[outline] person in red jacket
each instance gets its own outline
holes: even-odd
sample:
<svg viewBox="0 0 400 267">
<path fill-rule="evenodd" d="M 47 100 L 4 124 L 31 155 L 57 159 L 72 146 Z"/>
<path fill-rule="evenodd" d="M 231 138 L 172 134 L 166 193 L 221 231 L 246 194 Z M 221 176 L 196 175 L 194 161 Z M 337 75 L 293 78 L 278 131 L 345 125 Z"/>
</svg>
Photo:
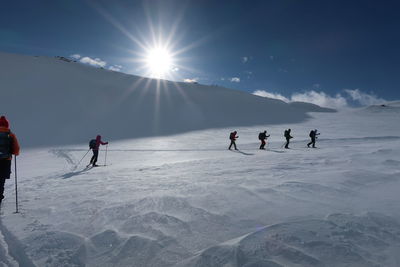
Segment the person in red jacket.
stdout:
<svg viewBox="0 0 400 267">
<path fill-rule="evenodd" d="M 107 142 L 103 142 L 100 135 L 97 135 L 96 139 L 96 143 L 94 147 L 93 149 L 92 147 L 93 155 L 88 166 L 92 164 L 93 167 L 99 166 L 96 164 L 97 162 L 99 150 L 100 145 L 106 145 L 109 143 Z"/>
<path fill-rule="evenodd" d="M 20 147 L 17 139 L 14 133 L 10 132 L 9 123 L 5 116 L 1 116 L 0 119 L 0 205 L 4 197 L 4 188 L 5 180 L 10 178 L 11 171 L 11 167 L 12 155 L 19 155 Z"/>
</svg>

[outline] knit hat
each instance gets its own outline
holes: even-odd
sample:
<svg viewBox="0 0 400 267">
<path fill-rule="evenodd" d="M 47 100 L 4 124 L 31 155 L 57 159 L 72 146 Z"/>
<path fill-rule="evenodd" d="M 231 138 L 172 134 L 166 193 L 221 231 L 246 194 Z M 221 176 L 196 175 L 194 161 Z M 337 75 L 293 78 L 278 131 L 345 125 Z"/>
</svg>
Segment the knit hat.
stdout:
<svg viewBox="0 0 400 267">
<path fill-rule="evenodd" d="M 10 128 L 9 127 L 9 123 L 5 116 L 1 116 L 0 119 L 0 127 Z"/>
</svg>

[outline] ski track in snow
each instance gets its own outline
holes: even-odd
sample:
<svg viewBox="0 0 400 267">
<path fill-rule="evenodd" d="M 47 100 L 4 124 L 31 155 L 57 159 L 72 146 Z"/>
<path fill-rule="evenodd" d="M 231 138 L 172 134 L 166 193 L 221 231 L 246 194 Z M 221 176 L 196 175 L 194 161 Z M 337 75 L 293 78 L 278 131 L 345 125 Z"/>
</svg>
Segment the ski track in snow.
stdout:
<svg viewBox="0 0 400 267">
<path fill-rule="evenodd" d="M 377 114 L 349 112 L 333 114 L 313 114 L 314 119 L 292 126 L 294 139 L 289 150 L 281 149 L 283 126 L 245 127 L 239 128 L 238 151 L 228 151 L 226 136 L 230 129 L 206 130 L 173 136 L 111 142 L 108 151 L 109 166 L 84 169 L 90 158 L 90 152 L 79 166 L 74 167 L 86 151 L 81 146 L 30 150 L 21 155 L 19 162 L 20 214 L 12 214 L 15 205 L 12 181 L 6 183 L 6 198 L 3 204 L 0 226 L 0 261 L 7 266 L 27 266 L 34 264 L 41 266 L 316 266 L 399 266 L 400 238 L 400 211 L 398 207 L 400 183 L 400 142 L 397 113 L 386 115 L 384 123 Z M 272 137 L 265 152 L 257 150 L 258 144 L 255 140 L 259 129 L 267 128 Z M 306 148 L 307 134 L 317 124 L 322 134 L 317 143 L 318 149 Z M 104 151 L 100 151 L 99 162 L 104 162 Z M 21 243 L 24 247 L 19 254 L 14 253 Z"/>
</svg>

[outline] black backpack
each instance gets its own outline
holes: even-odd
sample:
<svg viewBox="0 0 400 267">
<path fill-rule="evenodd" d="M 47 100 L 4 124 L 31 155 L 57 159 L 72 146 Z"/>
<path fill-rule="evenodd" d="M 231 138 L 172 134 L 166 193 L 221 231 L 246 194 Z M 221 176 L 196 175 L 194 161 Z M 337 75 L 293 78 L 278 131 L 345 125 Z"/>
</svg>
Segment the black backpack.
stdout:
<svg viewBox="0 0 400 267">
<path fill-rule="evenodd" d="M 311 130 L 309 136 L 309 137 L 313 138 L 315 135 L 314 136 L 314 132 L 315 131 Z"/>
<path fill-rule="evenodd" d="M 260 140 L 264 139 L 263 138 L 263 133 L 259 133 L 258 138 Z"/>
<path fill-rule="evenodd" d="M 11 157 L 12 155 L 12 139 L 10 135 L 10 132 L 0 132 L 0 159 L 7 159 Z"/>
<path fill-rule="evenodd" d="M 91 139 L 93 140 L 90 140 L 89 144 L 89 148 L 92 149 L 94 149 L 96 147 L 96 143 L 97 143 L 95 139 Z"/>
</svg>

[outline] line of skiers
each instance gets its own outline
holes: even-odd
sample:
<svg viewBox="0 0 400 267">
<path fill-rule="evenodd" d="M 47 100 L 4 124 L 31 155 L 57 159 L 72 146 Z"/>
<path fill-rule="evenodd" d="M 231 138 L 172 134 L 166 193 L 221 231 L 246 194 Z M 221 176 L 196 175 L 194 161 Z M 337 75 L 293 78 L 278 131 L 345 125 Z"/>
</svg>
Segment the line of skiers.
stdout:
<svg viewBox="0 0 400 267">
<path fill-rule="evenodd" d="M 258 138 L 261 142 L 259 149 L 265 149 L 266 141 L 268 137 L 270 137 L 269 133 L 267 136 L 267 132 L 266 130 L 264 131 L 259 133 Z M 231 141 L 228 149 L 231 150 L 232 146 L 233 146 L 235 150 L 238 150 L 236 144 L 236 140 L 239 136 L 237 135 L 237 131 L 234 131 L 230 133 L 229 137 L 230 141 Z M 309 136 L 311 140 L 307 145 L 309 148 L 311 144 L 314 149 L 315 145 L 317 137 L 317 136 L 321 134 L 317 132 L 317 129 L 310 131 Z M 284 135 L 286 142 L 283 146 L 287 149 L 289 149 L 289 145 L 290 141 L 293 137 L 292 135 L 291 137 L 291 129 L 288 129 L 284 131 Z"/>
<path fill-rule="evenodd" d="M 10 178 L 11 170 L 12 155 L 19 156 L 20 148 L 16 135 L 11 132 L 9 122 L 5 116 L 1 116 L 0 119 L 0 205 L 4 197 L 4 188 L 5 180 Z M 107 145 L 109 142 L 103 142 L 100 135 L 97 135 L 95 139 L 90 140 L 89 145 L 89 150 L 92 150 L 93 154 L 87 167 L 91 165 L 94 167 L 98 166 L 97 161 L 99 153 L 99 149 L 100 145 Z M 261 142 L 259 149 L 265 149 L 266 141 L 270 136 L 267 131 L 259 132 L 258 138 Z M 229 150 L 233 147 L 237 151 L 236 140 L 239 137 L 236 131 L 230 133 L 229 137 L 230 141 Z M 316 130 L 311 130 L 310 135 L 311 140 L 306 146 L 315 148 L 316 139 L 319 134 Z M 291 129 L 284 130 L 284 136 L 286 139 L 285 149 L 289 148 L 290 139 L 292 139 L 291 133 Z"/>
</svg>

